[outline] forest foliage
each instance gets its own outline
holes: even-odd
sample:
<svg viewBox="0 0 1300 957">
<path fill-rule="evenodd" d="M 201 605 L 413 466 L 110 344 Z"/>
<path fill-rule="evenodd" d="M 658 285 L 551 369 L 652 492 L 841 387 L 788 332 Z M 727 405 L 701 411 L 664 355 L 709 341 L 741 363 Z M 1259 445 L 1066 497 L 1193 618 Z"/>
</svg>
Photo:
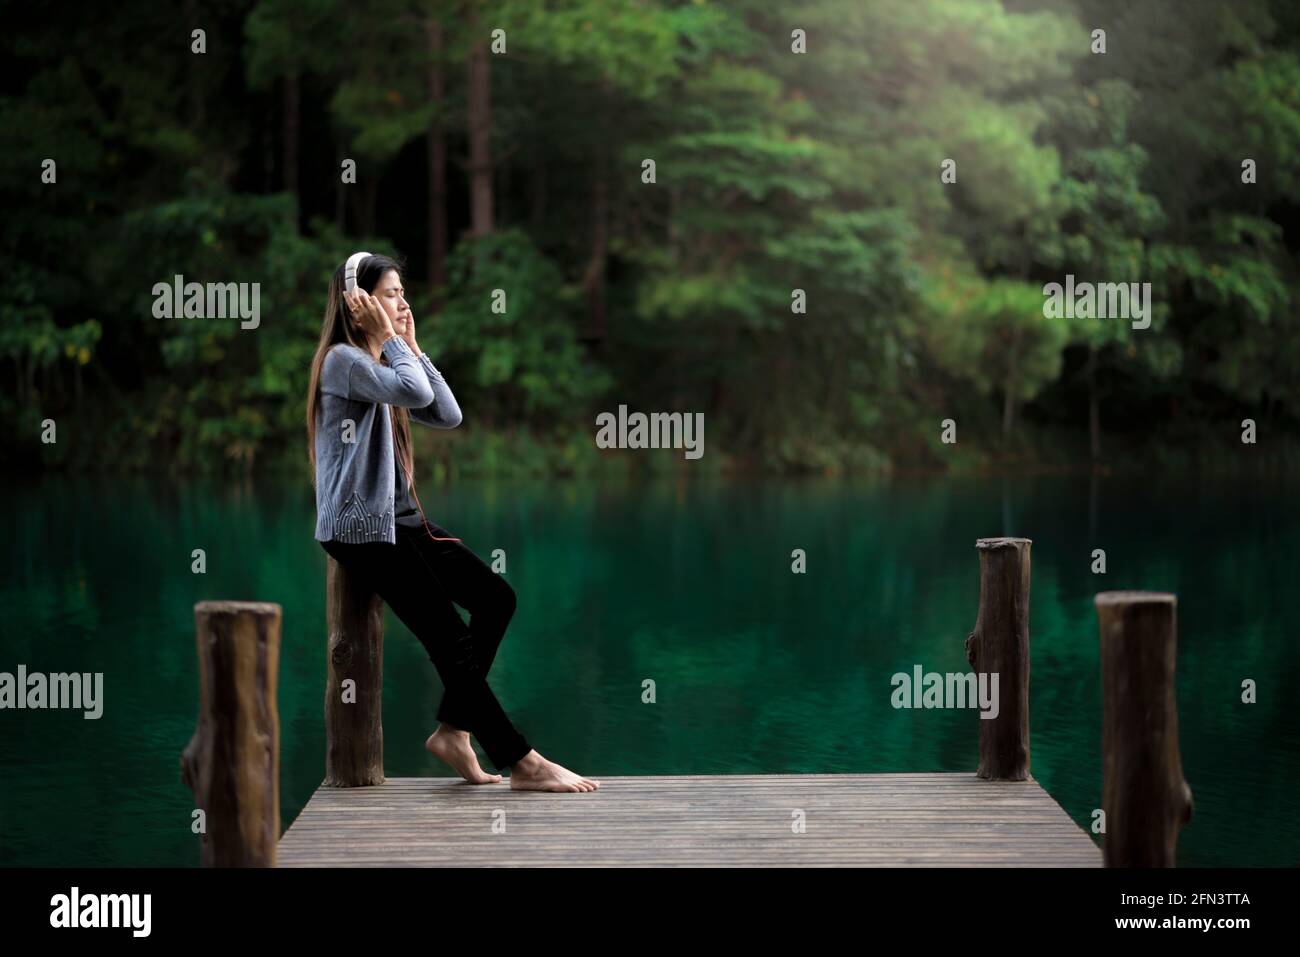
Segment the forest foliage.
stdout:
<svg viewBox="0 0 1300 957">
<path fill-rule="evenodd" d="M 1300 222 L 1300 10 L 1289 0 L 821 0 L 798 5 L 656 0 L 375 0 L 217 0 L 164 6 L 133 0 L 50 15 L 33 4 L 13 12 L 1 106 L 5 279 L 0 295 L 0 415 L 13 439 L 0 454 L 9 465 L 200 472 L 305 467 L 304 397 L 331 273 L 356 248 L 404 256 L 420 342 L 452 384 L 467 418 L 457 435 L 422 436 L 425 461 L 450 470 L 572 472 L 596 467 L 595 415 L 617 408 L 705 413 L 708 466 L 817 473 L 894 467 L 1113 466 L 1162 448 L 1232 455 L 1248 416 L 1274 451 L 1300 436 Z M 1047 319 L 1042 288 L 1070 274 L 1082 281 L 1152 284 L 1152 326 L 1138 331 L 1122 318 Z M 255 330 L 225 318 L 155 318 L 153 287 L 178 275 L 187 281 L 259 283 L 261 322 Z M 943 419 L 957 422 L 958 445 L 941 444 Z M 57 443 L 40 441 L 44 421 L 58 423 Z M 506 311 L 489 308 L 495 289 L 506 291 Z"/>
</svg>

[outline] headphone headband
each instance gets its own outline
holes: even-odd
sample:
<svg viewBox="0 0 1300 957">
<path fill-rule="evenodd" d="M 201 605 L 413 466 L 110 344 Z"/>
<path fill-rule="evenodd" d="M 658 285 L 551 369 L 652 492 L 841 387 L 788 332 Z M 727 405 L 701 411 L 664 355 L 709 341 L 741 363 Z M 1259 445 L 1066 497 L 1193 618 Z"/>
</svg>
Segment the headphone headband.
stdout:
<svg viewBox="0 0 1300 957">
<path fill-rule="evenodd" d="M 363 251 L 352 254 L 345 263 L 344 274 L 345 291 L 350 292 L 354 291 L 357 285 L 356 280 L 357 272 L 362 261 L 373 254 Z"/>
</svg>

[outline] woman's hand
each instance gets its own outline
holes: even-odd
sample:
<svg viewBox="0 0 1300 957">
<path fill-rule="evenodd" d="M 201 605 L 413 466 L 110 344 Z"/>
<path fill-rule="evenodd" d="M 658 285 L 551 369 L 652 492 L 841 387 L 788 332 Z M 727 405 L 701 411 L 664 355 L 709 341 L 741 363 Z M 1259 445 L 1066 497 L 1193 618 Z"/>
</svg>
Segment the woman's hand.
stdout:
<svg viewBox="0 0 1300 957">
<path fill-rule="evenodd" d="M 406 322 L 405 331 L 402 336 L 414 354 L 419 357 L 421 351 L 416 341 L 415 330 L 415 322 L 412 314 L 408 311 L 405 315 Z"/>
<path fill-rule="evenodd" d="M 381 343 L 395 334 L 391 321 L 377 298 L 361 289 L 357 289 L 350 293 L 345 293 L 345 298 L 353 317 L 354 322 L 368 338 L 372 338 Z"/>
</svg>

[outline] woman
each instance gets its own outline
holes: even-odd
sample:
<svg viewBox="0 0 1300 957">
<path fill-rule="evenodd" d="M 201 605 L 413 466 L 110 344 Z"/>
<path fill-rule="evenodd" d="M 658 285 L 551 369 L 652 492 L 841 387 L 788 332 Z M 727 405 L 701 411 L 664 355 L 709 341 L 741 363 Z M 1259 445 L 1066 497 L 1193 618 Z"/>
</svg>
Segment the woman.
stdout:
<svg viewBox="0 0 1300 957">
<path fill-rule="evenodd" d="M 313 464 L 317 503 L 316 538 L 328 554 L 381 596 L 424 645 L 443 682 L 445 691 L 437 715 L 440 725 L 426 741 L 426 748 L 472 784 L 500 783 L 502 775 L 483 772 L 468 738 L 474 734 L 497 769 L 509 767 L 511 788 L 571 792 L 596 790 L 600 785 L 541 757 L 513 726 L 485 680 L 515 608 L 514 590 L 458 539 L 439 526 L 426 521 L 414 493 L 409 419 L 434 428 L 451 429 L 462 421 L 458 404 L 443 377 L 417 345 L 414 321 L 402 288 L 399 265 L 387 257 L 358 252 L 336 271 L 330 283 L 322 333 L 312 365 L 307 406 L 308 449 Z M 468 627 L 453 606 L 453 601 L 471 614 Z"/>
</svg>

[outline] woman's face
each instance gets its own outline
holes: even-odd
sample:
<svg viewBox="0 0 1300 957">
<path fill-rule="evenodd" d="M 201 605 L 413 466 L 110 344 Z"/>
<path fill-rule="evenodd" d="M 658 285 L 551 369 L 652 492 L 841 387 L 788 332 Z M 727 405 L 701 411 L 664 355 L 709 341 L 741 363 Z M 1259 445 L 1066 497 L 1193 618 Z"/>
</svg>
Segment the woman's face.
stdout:
<svg viewBox="0 0 1300 957">
<path fill-rule="evenodd" d="M 381 278 L 372 293 L 379 301 L 390 319 L 394 330 L 399 335 L 405 335 L 411 315 L 409 305 L 406 301 L 399 274 L 396 270 L 388 270 Z"/>
</svg>

